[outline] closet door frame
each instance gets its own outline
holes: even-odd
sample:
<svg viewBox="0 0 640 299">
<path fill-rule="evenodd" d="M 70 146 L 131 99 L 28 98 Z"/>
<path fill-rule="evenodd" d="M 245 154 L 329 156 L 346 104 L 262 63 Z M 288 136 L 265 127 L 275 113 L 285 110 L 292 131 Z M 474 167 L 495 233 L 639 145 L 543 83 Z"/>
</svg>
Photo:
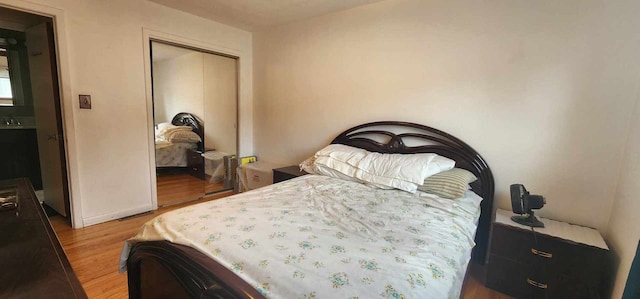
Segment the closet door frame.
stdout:
<svg viewBox="0 0 640 299">
<path fill-rule="evenodd" d="M 241 108 L 251 104 L 251 94 L 250 83 L 242 84 L 247 81 L 251 81 L 250 71 L 243 72 L 241 66 L 247 59 L 247 54 L 242 51 L 215 45 L 200 41 L 179 37 L 174 35 L 145 28 L 143 28 L 144 61 L 145 67 L 145 83 L 147 107 L 147 123 L 149 158 L 149 176 L 151 188 L 151 209 L 154 210 L 158 209 L 157 197 L 156 161 L 155 154 L 155 142 L 153 100 L 151 53 L 151 42 L 156 42 L 171 45 L 202 52 L 236 59 L 237 85 L 236 114 L 236 155 L 239 156 L 244 153 L 245 147 L 251 147 L 240 140 L 242 140 L 241 133 L 252 126 L 252 119 L 251 115 L 244 115 Z"/>
</svg>

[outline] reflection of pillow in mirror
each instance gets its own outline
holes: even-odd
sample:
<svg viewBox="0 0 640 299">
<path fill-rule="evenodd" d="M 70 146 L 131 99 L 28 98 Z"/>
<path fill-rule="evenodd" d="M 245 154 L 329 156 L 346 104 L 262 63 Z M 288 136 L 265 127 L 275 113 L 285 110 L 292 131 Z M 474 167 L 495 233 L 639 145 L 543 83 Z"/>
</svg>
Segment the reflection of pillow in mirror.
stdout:
<svg viewBox="0 0 640 299">
<path fill-rule="evenodd" d="M 202 141 L 200 137 L 195 133 L 191 131 L 179 130 L 178 131 L 174 131 L 169 133 L 167 133 L 166 138 L 169 142 L 174 143 L 195 143 L 200 142 Z"/>
<path fill-rule="evenodd" d="M 168 140 L 170 135 L 174 132 L 179 131 L 192 131 L 193 128 L 189 126 L 175 126 L 171 124 L 169 124 L 160 129 L 159 128 L 156 132 L 156 136 L 163 139 Z"/>
<path fill-rule="evenodd" d="M 171 123 L 167 122 L 161 122 L 163 123 L 159 123 L 156 125 L 156 129 L 159 131 L 164 131 L 166 128 L 174 126 Z"/>
<path fill-rule="evenodd" d="M 171 125 L 171 126 L 166 127 L 161 130 L 158 131 L 163 134 L 168 134 L 175 131 L 192 131 L 193 129 L 192 127 L 188 126 L 175 126 Z"/>
<path fill-rule="evenodd" d="M 167 122 L 163 122 L 155 125 L 155 135 L 156 139 L 164 139 L 163 133 L 169 126 L 173 126 L 169 123 Z"/>
</svg>

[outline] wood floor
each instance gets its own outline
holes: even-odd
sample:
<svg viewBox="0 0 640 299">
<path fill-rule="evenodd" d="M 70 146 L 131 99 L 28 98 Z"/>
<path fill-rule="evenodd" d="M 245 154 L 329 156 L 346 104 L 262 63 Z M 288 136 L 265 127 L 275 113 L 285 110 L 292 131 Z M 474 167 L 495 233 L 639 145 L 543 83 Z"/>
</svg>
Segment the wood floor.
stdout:
<svg viewBox="0 0 640 299">
<path fill-rule="evenodd" d="M 127 298 L 128 293 L 126 273 L 118 274 L 118 263 L 123 242 L 134 235 L 140 226 L 145 222 L 160 214 L 177 208 L 218 198 L 231 194 L 231 191 L 193 202 L 162 208 L 152 213 L 122 220 L 116 220 L 76 230 L 70 228 L 64 218 L 57 216 L 49 218 L 74 270 L 86 292 L 89 298 Z M 471 270 L 464 284 L 461 298 L 468 299 L 507 299 L 512 298 L 486 288 L 474 276 Z"/>
<path fill-rule="evenodd" d="M 157 190 L 158 206 L 162 207 L 172 205 L 179 203 L 183 203 L 201 198 L 204 194 L 214 192 L 223 189 L 223 183 L 212 184 L 207 180 L 202 180 L 187 173 L 176 173 L 174 174 L 165 174 L 157 176 Z"/>
<path fill-rule="evenodd" d="M 80 229 L 71 229 L 65 219 L 58 215 L 49 219 L 71 263 L 73 268 L 89 298 L 127 298 L 128 293 L 126 275 L 118 273 L 118 261 L 124 241 L 134 235 L 143 223 L 162 213 L 186 206 L 211 200 L 230 195 L 230 191 L 200 200 L 159 209 L 151 213 L 122 220 L 116 220 Z"/>
</svg>

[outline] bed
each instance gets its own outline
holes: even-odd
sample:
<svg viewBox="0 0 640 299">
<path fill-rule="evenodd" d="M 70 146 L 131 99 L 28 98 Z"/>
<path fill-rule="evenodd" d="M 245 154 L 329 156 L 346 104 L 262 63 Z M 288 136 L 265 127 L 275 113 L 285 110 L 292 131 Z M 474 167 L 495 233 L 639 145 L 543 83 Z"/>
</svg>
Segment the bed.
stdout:
<svg viewBox="0 0 640 299">
<path fill-rule="evenodd" d="M 173 143 L 156 136 L 155 146 L 156 146 L 156 167 L 163 168 L 168 168 L 187 167 L 187 150 L 199 150 L 203 149 L 204 128 L 203 127 L 196 117 L 189 113 L 182 112 L 175 115 L 170 123 L 175 126 L 184 126 L 191 127 L 193 132 L 200 137 L 200 141 L 183 142 Z M 156 135 L 158 130 L 156 128 Z"/>
<path fill-rule="evenodd" d="M 489 229 L 493 212 L 493 177 L 487 164 L 479 154 L 464 142 L 444 132 L 422 125 L 403 122 L 374 122 L 351 128 L 334 139 L 331 144 L 343 144 L 373 152 L 408 154 L 430 152 L 455 160 L 457 167 L 470 171 L 478 178 L 460 200 L 452 201 L 421 192 L 414 194 L 398 190 L 386 190 L 332 177 L 308 175 L 234 196 L 166 213 L 145 224 L 137 237 L 126 242 L 121 261 L 121 270 L 127 269 L 130 298 L 170 297 L 175 298 L 275 298 L 375 297 L 394 298 L 405 297 L 458 298 L 470 257 L 481 263 L 486 261 Z M 418 139 L 422 145 L 414 145 Z"/>
</svg>

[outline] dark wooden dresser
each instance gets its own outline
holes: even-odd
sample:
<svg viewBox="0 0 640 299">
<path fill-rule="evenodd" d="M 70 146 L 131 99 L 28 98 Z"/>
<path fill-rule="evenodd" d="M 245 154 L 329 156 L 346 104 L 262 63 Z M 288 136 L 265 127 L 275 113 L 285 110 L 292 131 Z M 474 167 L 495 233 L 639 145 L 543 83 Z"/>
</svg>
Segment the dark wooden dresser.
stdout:
<svg viewBox="0 0 640 299">
<path fill-rule="evenodd" d="M 17 195 L 12 201 L 17 202 L 17 209 L 0 209 L 0 298 L 87 298 L 86 294 L 74 273 L 66 256 L 28 180 L 20 179 L 0 181 L 0 198 L 6 198 Z"/>
<path fill-rule="evenodd" d="M 5 129 L 0 129 L 0 180 L 4 180 L 19 177 L 28 177 L 33 185 L 37 189 L 42 189 L 42 180 L 38 150 L 37 135 L 35 129 Z"/>
<path fill-rule="evenodd" d="M 530 227 L 518 224 L 510 220 L 512 212 L 503 210 L 498 210 L 493 224 L 486 286 L 490 288 L 518 298 L 609 298 L 611 283 L 611 256 L 606 244 L 597 230 L 542 218 L 539 219 L 545 224 L 545 228 L 535 228 L 535 236 Z"/>
<path fill-rule="evenodd" d="M 300 168 L 297 164 L 293 166 L 289 166 L 280 168 L 273 169 L 273 183 L 277 183 L 291 179 L 300 176 L 308 174 L 307 172 L 300 170 Z"/>
</svg>

